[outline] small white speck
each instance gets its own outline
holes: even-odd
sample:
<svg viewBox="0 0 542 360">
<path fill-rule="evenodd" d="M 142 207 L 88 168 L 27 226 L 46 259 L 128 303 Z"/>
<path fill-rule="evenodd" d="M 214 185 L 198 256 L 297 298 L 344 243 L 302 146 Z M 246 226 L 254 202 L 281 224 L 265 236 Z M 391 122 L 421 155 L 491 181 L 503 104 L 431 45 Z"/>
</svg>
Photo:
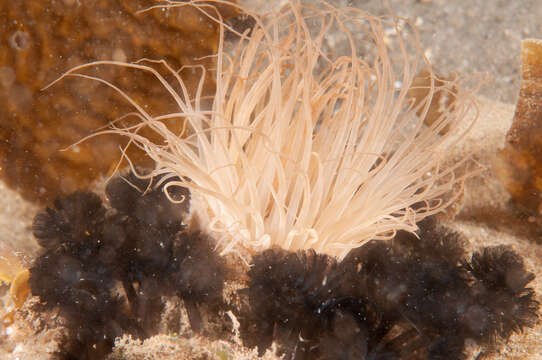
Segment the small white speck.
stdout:
<svg viewBox="0 0 542 360">
<path fill-rule="evenodd" d="M 9 336 L 13 334 L 14 332 L 14 331 L 13 327 L 9 326 L 11 327 L 7 327 L 5 331 L 6 335 Z"/>
<path fill-rule="evenodd" d="M 432 51 L 431 49 L 427 49 L 424 53 L 424 54 L 427 58 L 428 59 L 430 60 L 431 59 L 433 54 L 432 55 Z"/>
</svg>

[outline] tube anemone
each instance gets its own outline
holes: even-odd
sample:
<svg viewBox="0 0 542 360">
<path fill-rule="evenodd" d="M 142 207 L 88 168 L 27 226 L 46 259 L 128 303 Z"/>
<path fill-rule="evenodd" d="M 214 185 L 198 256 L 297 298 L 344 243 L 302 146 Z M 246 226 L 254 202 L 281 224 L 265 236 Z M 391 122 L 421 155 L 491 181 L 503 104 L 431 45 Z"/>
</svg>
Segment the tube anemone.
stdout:
<svg viewBox="0 0 542 360">
<path fill-rule="evenodd" d="M 200 86 L 196 94 L 189 94 L 179 73 L 163 62 L 144 60 L 134 63 L 102 61 L 77 67 L 62 75 L 85 77 L 102 82 L 115 90 L 134 106 L 140 125 L 122 128 L 116 122 L 111 130 L 100 132 L 126 135 L 157 164 L 152 175 L 162 175 L 163 181 L 178 176 L 181 181 L 171 181 L 166 185 L 190 188 L 192 217 L 206 231 L 214 235 L 222 252 L 241 251 L 250 253 L 276 246 L 287 250 L 310 249 L 342 258 L 351 250 L 373 239 L 389 239 L 399 230 L 415 231 L 417 221 L 443 210 L 456 198 L 458 187 L 467 175 L 459 176 L 456 171 L 470 159 L 444 166 L 442 155 L 462 137 L 460 124 L 474 105 L 472 91 L 463 89 L 458 80 L 438 81 L 424 56 L 415 31 L 408 22 L 393 16 L 373 17 L 357 9 L 337 9 L 325 4 L 319 7 L 306 7 L 292 1 L 280 10 L 263 16 L 247 13 L 255 19 L 253 29 L 240 35 L 233 49 L 226 50 L 224 40 L 220 41 L 213 75 L 217 90 L 209 104 L 201 93 L 207 72 L 201 68 Z M 85 74 L 83 70 L 94 65 L 116 65 L 150 72 L 160 81 L 178 107 L 177 113 L 154 116 L 125 91 L 104 80 Z M 169 1 L 167 7 L 193 6 L 219 23 L 223 40 L 225 31 L 235 32 L 214 13 L 208 3 Z M 423 68 L 430 78 L 425 97 L 415 101 L 407 95 L 416 75 Z M 428 125 L 423 122 L 433 98 L 438 93 L 450 94 L 454 99 L 453 103 L 442 104 L 437 120 Z M 333 55 L 326 50 L 330 32 L 338 29 L 348 49 L 345 54 Z M 392 27 L 397 33 L 398 48 L 392 52 L 385 43 L 384 27 Z M 169 130 L 166 121 L 179 118 L 185 119 L 186 128 L 182 136 Z M 152 128 L 164 141 L 153 141 L 138 131 L 145 127 Z M 159 65 L 168 72 L 167 78 L 155 69 Z"/>
</svg>

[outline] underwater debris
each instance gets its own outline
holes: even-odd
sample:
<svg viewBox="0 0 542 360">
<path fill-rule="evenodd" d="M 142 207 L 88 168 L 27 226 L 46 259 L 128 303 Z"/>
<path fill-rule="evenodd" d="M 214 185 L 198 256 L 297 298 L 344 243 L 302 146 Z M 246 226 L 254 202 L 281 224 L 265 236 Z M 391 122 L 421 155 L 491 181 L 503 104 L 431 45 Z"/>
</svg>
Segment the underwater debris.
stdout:
<svg viewBox="0 0 542 360">
<path fill-rule="evenodd" d="M 542 158 L 539 153 L 542 145 L 542 40 L 530 39 L 522 41 L 521 45 L 522 71 L 521 86 L 513 123 L 506 136 L 506 142 L 504 148 L 498 151 L 494 164 L 494 169 L 499 179 L 509 193 L 516 204 L 529 215 L 540 218 L 542 211 Z"/>
<path fill-rule="evenodd" d="M 409 97 L 413 98 L 415 108 L 428 101 L 430 102 L 429 108 L 420 107 L 416 114 L 423 118 L 426 125 L 431 126 L 439 121 L 448 109 L 453 108 L 453 104 L 455 100 L 455 94 L 458 90 L 454 85 L 450 88 L 443 86 L 447 81 L 453 83 L 458 76 L 454 74 L 446 77 L 436 74 L 431 74 L 427 69 L 423 69 L 414 79 L 408 92 Z M 450 130 L 449 124 L 440 130 L 440 134 L 443 135 Z M 438 89 L 432 92 L 432 87 Z M 430 100 L 426 100 L 429 96 Z"/>
<path fill-rule="evenodd" d="M 29 289 L 28 282 L 29 272 L 23 265 L 20 260 L 16 255 L 16 251 L 4 241 L 0 241 L 0 281 L 10 284 L 10 296 L 16 308 L 20 308 L 27 298 L 29 294 Z"/>
<path fill-rule="evenodd" d="M 464 240 L 457 234 L 438 227 L 432 221 L 424 220 L 420 225 L 419 240 L 415 235 L 402 231 L 391 241 L 372 241 L 352 251 L 339 263 L 325 255 L 319 255 L 310 250 L 295 252 L 271 249 L 255 256 L 246 291 L 252 313 L 241 318 L 248 323 L 244 325 L 242 335 L 247 346 L 258 345 L 261 354 L 276 340 L 288 358 L 297 359 L 366 359 L 464 359 L 467 339 L 473 340 L 480 345 L 493 344 L 497 337 L 508 339 L 511 335 L 533 325 L 537 318 L 538 304 L 533 290 L 527 286 L 535 276 L 525 270 L 522 260 L 514 251 L 504 246 L 484 248 L 467 261 L 464 249 Z"/>
<path fill-rule="evenodd" d="M 30 275 L 29 270 L 26 269 L 19 272 L 13 279 L 10 286 L 10 296 L 14 303 L 15 307 L 20 308 L 26 300 L 30 294 L 30 290 L 28 282 Z"/>
<path fill-rule="evenodd" d="M 71 193 L 78 189 L 86 189 L 92 182 L 110 171 L 120 156 L 119 146 L 126 144 L 125 139 L 113 136 L 96 138 L 63 151 L 75 142 L 125 114 L 130 109 L 105 89 L 83 81 L 67 81 L 49 91 L 39 91 L 60 73 L 77 64 L 100 59 L 127 61 L 144 58 L 165 59 L 176 69 L 188 66 L 180 73 L 188 90 L 195 92 L 199 82 L 199 73 L 189 66 L 197 64 L 206 68 L 215 67 L 213 58 L 206 57 L 217 52 L 219 32 L 215 23 L 190 6 L 165 12 L 157 11 L 139 12 L 154 3 L 144 0 L 100 1 L 65 1 L 45 2 L 37 0 L 30 0 L 23 2 L 1 2 L 0 15 L 4 25 L 0 30 L 1 43 L 7 45 L 0 47 L 0 123 L 0 178 L 26 199 L 48 204 L 59 196 Z M 145 74 L 118 69 L 103 68 L 91 73 L 128 85 L 133 98 L 144 99 L 148 112 L 159 114 L 174 111 L 167 97 Z M 220 14 L 226 19 L 237 15 L 234 6 L 219 6 Z M 132 161 L 145 165 L 144 156 L 134 148 L 129 151 Z M 182 120 L 169 119 L 168 127 L 177 134 L 183 127 Z M 204 94 L 213 94 L 214 82 L 209 78 L 203 90 Z M 129 124 L 131 119 L 124 119 L 124 124 Z"/>
<path fill-rule="evenodd" d="M 155 178 L 151 179 L 130 174 L 125 177 L 111 180 L 105 190 L 113 209 L 106 209 L 96 194 L 80 191 L 55 201 L 54 205 L 36 216 L 33 228 L 35 235 L 44 251 L 35 261 L 30 270 L 30 286 L 33 295 L 38 296 L 43 307 L 50 310 L 56 308 L 64 319 L 68 332 L 58 356 L 81 359 L 102 359 L 112 348 L 115 338 L 127 334 L 142 339 L 156 334 L 164 304 L 163 297 L 179 296 L 185 303 L 193 330 L 198 331 L 202 326 L 198 306 L 203 303 L 210 304 L 221 301 L 225 273 L 222 259 L 215 253 L 208 237 L 198 233 L 186 233 L 182 220 L 186 213 L 186 203 L 172 203 L 169 199 L 189 202 L 188 190 L 177 187 L 167 189 L 168 179 Z"/>
</svg>

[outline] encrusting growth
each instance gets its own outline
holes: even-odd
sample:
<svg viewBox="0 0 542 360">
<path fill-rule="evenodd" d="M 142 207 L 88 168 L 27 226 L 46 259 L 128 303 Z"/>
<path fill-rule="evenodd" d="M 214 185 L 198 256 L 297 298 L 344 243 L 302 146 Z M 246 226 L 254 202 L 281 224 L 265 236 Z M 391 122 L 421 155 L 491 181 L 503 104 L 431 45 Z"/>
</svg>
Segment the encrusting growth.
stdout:
<svg viewBox="0 0 542 360">
<path fill-rule="evenodd" d="M 264 16 L 248 14 L 255 21 L 252 29 L 241 34 L 221 20 L 209 4 L 169 1 L 167 7 L 197 6 L 201 13 L 219 22 L 222 33 L 237 34 L 240 39 L 232 51 L 226 51 L 223 40 L 219 45 L 216 70 L 211 73 L 216 82 L 216 93 L 210 101 L 197 92 L 190 95 L 178 73 L 162 61 L 142 60 L 136 63 L 101 61 L 75 67 L 62 76 L 76 76 L 98 81 L 114 89 L 135 108 L 133 115 L 141 120 L 140 126 L 124 127 L 117 121 L 110 130 L 100 132 L 126 135 L 155 161 L 154 175 L 180 178 L 167 185 L 190 188 L 192 215 L 204 230 L 216 237 L 222 253 L 247 250 L 251 253 L 275 246 L 288 250 L 308 249 L 342 258 L 351 250 L 373 239 L 389 239 L 399 230 L 416 231 L 416 221 L 443 210 L 454 200 L 458 186 L 467 175 L 457 175 L 456 170 L 470 160 L 445 167 L 441 160 L 444 152 L 461 138 L 457 125 L 473 106 L 472 93 L 462 88 L 459 80 L 437 81 L 424 57 L 415 32 L 408 23 L 395 17 L 374 17 L 355 9 L 337 9 L 325 4 L 319 8 L 305 7 L 291 1 L 280 11 Z M 179 111 L 171 114 L 152 114 L 125 89 L 84 73 L 90 67 L 109 65 L 126 67 L 152 73 L 168 92 Z M 423 123 L 432 99 L 436 93 L 453 93 L 453 106 L 445 107 L 431 126 Z M 407 94 L 419 69 L 425 68 L 431 79 L 426 98 L 412 101 Z M 326 54 L 325 45 L 332 27 L 339 29 L 348 50 L 343 54 Z M 397 30 L 399 46 L 393 54 L 384 41 L 385 26 Z M 185 118 L 186 126 L 181 136 L 169 130 L 165 124 L 171 119 Z M 154 142 L 138 132 L 145 126 L 160 135 L 164 141 Z M 155 70 L 156 65 L 170 72 L 168 80 Z M 194 68 L 201 73 L 201 84 L 208 75 L 203 68 Z M 367 45 L 369 50 L 359 50 L 359 44 Z"/>
</svg>

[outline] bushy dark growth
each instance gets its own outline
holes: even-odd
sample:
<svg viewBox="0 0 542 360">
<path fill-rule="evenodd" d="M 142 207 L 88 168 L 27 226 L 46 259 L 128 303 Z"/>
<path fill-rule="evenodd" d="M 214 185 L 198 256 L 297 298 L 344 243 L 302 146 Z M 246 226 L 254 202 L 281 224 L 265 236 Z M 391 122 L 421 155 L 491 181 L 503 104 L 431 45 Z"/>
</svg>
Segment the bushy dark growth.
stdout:
<svg viewBox="0 0 542 360">
<path fill-rule="evenodd" d="M 393 298 L 396 306 L 404 317 L 415 323 L 417 328 L 423 331 L 425 337 L 436 338 L 442 335 L 442 330 L 457 327 L 457 313 L 452 310 L 461 309 L 466 303 L 470 287 L 467 271 L 461 266 L 461 261 L 465 256 L 462 239 L 455 234 L 437 230 L 434 224 L 426 220 L 420 224 L 420 238 L 405 232 L 400 232 L 393 240 L 391 246 L 391 261 L 387 260 L 392 269 L 388 271 L 390 278 L 386 279 L 376 274 L 378 281 L 389 281 L 394 278 L 396 283 L 400 283 L 399 288 L 405 291 L 400 294 L 381 294 L 388 298 Z"/>
<path fill-rule="evenodd" d="M 465 341 L 464 334 L 451 335 L 449 334 L 443 333 L 443 335 L 439 337 L 427 346 L 427 353 L 426 358 L 429 360 L 465 360 L 469 358 L 465 352 Z"/>
<path fill-rule="evenodd" d="M 190 299 L 197 303 L 210 303 L 215 302 L 221 299 L 223 287 L 225 279 L 225 266 L 222 259 L 213 249 L 212 242 L 210 238 L 200 233 L 179 233 L 174 254 L 175 256 L 170 265 L 172 269 L 169 281 L 174 284 L 174 287 L 181 298 Z"/>
<path fill-rule="evenodd" d="M 202 321 L 197 307 L 202 304 L 221 304 L 223 290 L 226 274 L 226 267 L 224 261 L 213 249 L 212 239 L 200 233 L 188 233 L 182 232 L 177 235 L 173 251 L 173 256 L 168 266 L 167 275 L 163 277 L 167 282 L 168 286 L 175 290 L 175 295 L 179 296 L 184 301 L 191 326 L 194 331 L 199 332 L 202 327 Z"/>
<path fill-rule="evenodd" d="M 134 321 L 128 318 L 122 310 L 122 299 L 114 293 L 115 282 L 112 271 L 98 256 L 102 241 L 105 218 L 105 210 L 99 197 L 94 194 L 82 192 L 77 192 L 65 198 L 56 200 L 53 208 L 47 208 L 46 211 L 37 215 L 33 225 L 34 233 L 41 245 L 45 248 L 45 252 L 37 259 L 30 270 L 31 274 L 29 284 L 33 294 L 39 296 L 42 303 L 49 308 L 58 308 L 71 334 L 63 345 L 63 353 L 57 354 L 59 358 L 99 359 L 104 357 L 113 345 L 115 337 L 122 335 L 121 328 L 137 335 L 138 329 Z"/>
<path fill-rule="evenodd" d="M 326 277 L 328 272 L 336 266 L 336 260 L 324 255 L 319 255 L 312 251 L 293 253 L 278 249 L 269 249 L 253 257 L 253 265 L 248 274 L 250 278 L 247 291 L 254 317 L 250 321 L 255 327 L 256 337 L 258 341 L 258 346 L 261 352 L 271 345 L 272 340 L 278 336 L 282 338 L 282 343 L 287 343 L 298 352 L 308 352 L 310 342 L 318 337 L 323 318 L 317 314 L 322 305 L 328 298 L 326 291 Z"/>
<path fill-rule="evenodd" d="M 35 217 L 33 225 L 33 232 L 40 245 L 47 249 L 54 249 L 62 244 L 68 252 L 77 252 L 84 249 L 89 250 L 97 245 L 102 232 L 102 228 L 105 216 L 105 209 L 102 205 L 101 199 L 96 194 L 78 191 L 73 194 L 55 201 L 53 208 L 47 208 Z"/>
<path fill-rule="evenodd" d="M 246 301 L 248 311 L 238 315 L 242 322 L 241 335 L 246 346 L 257 346 L 262 354 L 275 340 L 286 359 L 348 359 L 385 360 L 396 359 L 461 360 L 466 358 L 465 343 L 468 338 L 482 345 L 492 342 L 497 337 L 506 338 L 534 324 L 539 306 L 533 290 L 527 287 L 535 275 L 526 271 L 522 259 L 512 250 L 504 246 L 484 248 L 467 260 L 464 240 L 457 234 L 438 227 L 433 220 L 420 222 L 418 236 L 401 231 L 391 241 L 372 241 L 352 251 L 340 263 L 331 257 L 310 251 L 289 252 L 279 249 L 270 249 L 254 255 L 246 287 L 240 294 Z M 37 215 L 33 227 L 34 233 L 44 251 L 31 268 L 30 287 L 46 308 L 58 308 L 69 330 L 60 359 L 101 359 L 110 351 L 115 337 L 127 333 L 139 338 L 145 338 L 157 332 L 164 297 L 177 296 L 185 302 L 192 330 L 199 331 L 203 325 L 199 310 L 201 304 L 221 305 L 225 274 L 225 263 L 213 249 L 212 239 L 200 233 L 187 233 L 182 220 L 190 201 L 187 189 L 176 187 L 169 188 L 169 196 L 175 200 L 186 199 L 183 203 L 173 204 L 163 191 L 164 185 L 159 177 L 152 181 L 129 175 L 111 181 L 105 190 L 112 209 L 106 210 L 98 196 L 87 192 L 77 192 L 55 202 L 54 206 Z"/>
<path fill-rule="evenodd" d="M 502 246 L 484 248 L 481 252 L 473 254 L 470 264 L 466 263 L 465 267 L 469 269 L 474 277 L 473 292 L 476 298 L 477 311 L 487 316 L 484 320 L 484 325 L 477 334 L 480 340 L 491 341 L 497 336 L 508 338 L 512 333 L 522 331 L 524 327 L 532 326 L 537 317 L 537 313 L 539 305 L 535 298 L 534 289 L 526 287 L 535 277 L 533 273 L 527 272 L 520 256 L 507 247 Z"/>
<path fill-rule="evenodd" d="M 112 207 L 118 210 L 119 213 L 129 215 L 142 224 L 149 226 L 164 227 L 171 232 L 178 232 L 181 228 L 181 223 L 182 215 L 188 211 L 190 200 L 190 195 L 188 189 L 177 186 L 171 186 L 167 188 L 168 193 L 171 198 L 176 201 L 183 201 L 180 203 L 174 203 L 168 200 L 164 191 L 164 186 L 170 181 L 177 181 L 181 179 L 175 177 L 169 179 L 153 190 L 153 185 L 161 181 L 161 177 L 155 177 L 151 179 L 138 178 L 135 174 L 130 173 L 125 177 L 120 177 L 112 179 L 107 185 L 106 190 L 106 195 Z M 153 208 L 153 212 L 148 210 Z"/>
<path fill-rule="evenodd" d="M 204 302 L 220 302 L 225 274 L 223 260 L 214 252 L 210 239 L 198 233 L 192 234 L 184 232 L 183 216 L 186 212 L 189 196 L 187 189 L 175 187 L 168 188 L 170 197 L 175 200 L 186 199 L 183 203 L 175 204 L 168 199 L 163 190 L 165 183 L 154 187 L 149 180 L 140 179 L 130 174 L 125 178 L 114 179 L 107 185 L 106 194 L 113 209 L 107 211 L 98 195 L 86 192 L 78 192 L 56 201 L 53 208 L 49 208 L 36 216 L 33 227 L 34 233 L 45 250 L 36 260 L 31 269 L 30 286 L 33 294 L 39 296 L 42 304 L 47 308 L 58 308 L 65 321 L 68 332 L 60 358 L 71 359 L 101 359 L 111 350 L 115 338 L 126 333 L 139 338 L 145 338 L 157 332 L 165 296 L 178 296 L 185 301 L 194 330 L 202 328 L 198 305 Z M 154 184 L 161 178 L 154 178 Z"/>
<path fill-rule="evenodd" d="M 181 203 L 172 203 L 165 194 L 164 189 L 165 182 L 153 191 L 148 190 L 152 185 L 150 180 L 138 178 L 132 173 L 125 178 L 113 179 L 106 188 L 106 194 L 113 207 L 118 210 L 118 215 L 111 218 L 111 232 L 123 241 L 119 251 L 123 256 L 115 261 L 122 268 L 123 280 L 130 301 L 146 329 L 154 329 L 152 321 L 160 317 L 153 315 L 161 311 L 161 295 L 179 295 L 185 302 L 192 327 L 196 331 L 200 330 L 202 325 L 197 306 L 203 302 L 217 302 L 221 297 L 225 273 L 222 259 L 213 251 L 210 239 L 198 233 L 192 234 L 183 232 L 182 215 L 187 212 L 190 196 L 187 189 L 174 186 L 167 188 L 170 197 L 176 201 L 185 200 Z M 149 306 L 157 310 L 149 315 Z M 158 184 L 161 179 L 157 177 L 152 180 Z M 173 177 L 170 181 L 180 180 Z"/>
<path fill-rule="evenodd" d="M 465 241 L 457 234 L 438 227 L 432 220 L 420 222 L 419 238 L 407 232 L 400 232 L 391 241 L 372 241 L 353 251 L 340 263 L 311 251 L 295 253 L 273 249 L 254 256 L 253 267 L 249 273 L 250 280 L 246 291 L 252 314 L 248 319 L 253 327 L 245 326 L 244 340 L 247 345 L 257 344 L 262 353 L 274 340 L 282 346 L 289 359 L 465 359 L 465 340 L 472 339 L 483 345 L 496 336 L 507 338 L 513 333 L 533 324 L 537 316 L 538 305 L 532 289 L 525 287 L 535 276 L 525 271 L 521 258 L 513 251 L 505 247 L 487 248 L 473 255 L 471 261 L 466 261 Z"/>
<path fill-rule="evenodd" d="M 319 341 L 320 354 L 319 358 L 327 360 L 342 359 L 364 359 L 368 348 L 366 331 L 360 325 L 353 315 L 348 312 L 337 310 L 335 315 L 331 320 L 330 331 L 323 333 Z"/>
<path fill-rule="evenodd" d="M 245 327 L 242 335 L 246 345 L 259 347 L 260 352 L 264 352 L 274 340 L 278 342 L 287 358 L 298 359 L 399 359 L 399 352 L 392 343 L 384 339 L 394 324 L 383 314 L 367 296 L 361 295 L 357 285 L 343 287 L 344 282 L 357 278 L 328 255 L 317 254 L 312 250 L 293 253 L 278 249 L 270 249 L 253 257 L 253 266 L 248 274 L 250 279 L 246 292 L 252 312 L 246 320 L 251 324 Z M 399 348 L 409 342 L 406 338 Z"/>
</svg>

